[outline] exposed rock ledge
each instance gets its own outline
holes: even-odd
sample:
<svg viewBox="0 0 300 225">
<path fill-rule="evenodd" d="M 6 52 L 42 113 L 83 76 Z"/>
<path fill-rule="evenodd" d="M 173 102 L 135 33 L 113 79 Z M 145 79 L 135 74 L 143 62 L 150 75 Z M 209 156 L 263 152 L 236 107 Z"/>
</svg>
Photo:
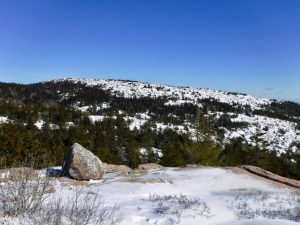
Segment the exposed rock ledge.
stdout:
<svg viewBox="0 0 300 225">
<path fill-rule="evenodd" d="M 148 163 L 146 164 L 140 164 L 138 167 L 139 170 L 149 170 L 160 169 L 164 169 L 165 167 L 155 163 Z"/>
<path fill-rule="evenodd" d="M 300 189 L 300 181 L 295 180 L 280 176 L 272 173 L 261 168 L 253 166 L 247 165 L 242 165 L 244 166 L 240 166 L 240 168 L 258 176 L 274 181 L 279 183 L 284 184 L 291 187 L 298 188 Z"/>
<path fill-rule="evenodd" d="M 105 172 L 111 172 L 124 173 L 128 173 L 132 171 L 132 169 L 125 165 L 117 165 L 105 163 L 102 163 L 102 166 Z"/>
</svg>

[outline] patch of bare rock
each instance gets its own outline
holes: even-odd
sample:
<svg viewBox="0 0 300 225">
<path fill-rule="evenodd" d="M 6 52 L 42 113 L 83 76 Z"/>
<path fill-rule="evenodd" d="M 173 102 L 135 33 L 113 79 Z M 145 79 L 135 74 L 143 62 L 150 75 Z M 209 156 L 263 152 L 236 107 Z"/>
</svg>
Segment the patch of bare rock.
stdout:
<svg viewBox="0 0 300 225">
<path fill-rule="evenodd" d="M 129 173 L 133 170 L 132 169 L 125 165 L 117 165 L 105 163 L 102 163 L 102 167 L 105 172 L 109 172 L 124 173 Z"/>
<path fill-rule="evenodd" d="M 300 181 L 295 180 L 280 176 L 276 174 L 270 172 L 259 167 L 252 166 L 248 165 L 242 165 L 244 166 L 240 166 L 240 168 L 248 172 L 256 175 L 279 183 L 284 184 L 288 186 L 296 188 L 300 188 Z"/>
<path fill-rule="evenodd" d="M 77 186 L 90 187 L 90 185 L 89 181 L 83 180 L 81 180 L 71 179 L 67 177 L 58 177 L 57 179 L 62 185 L 63 186 Z"/>
<path fill-rule="evenodd" d="M 165 167 L 161 165 L 154 163 L 150 163 L 146 164 L 141 164 L 138 166 L 138 170 L 151 170 L 160 169 L 164 169 Z"/>
</svg>

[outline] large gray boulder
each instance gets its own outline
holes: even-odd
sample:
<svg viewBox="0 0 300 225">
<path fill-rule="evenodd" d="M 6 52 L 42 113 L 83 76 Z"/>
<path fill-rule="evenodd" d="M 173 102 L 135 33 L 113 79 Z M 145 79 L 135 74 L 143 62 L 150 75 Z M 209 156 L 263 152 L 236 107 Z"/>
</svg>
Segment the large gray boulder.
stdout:
<svg viewBox="0 0 300 225">
<path fill-rule="evenodd" d="M 62 174 L 78 180 L 98 180 L 102 178 L 104 173 L 101 160 L 90 151 L 79 144 L 75 143 L 71 148 L 67 155 L 62 168 Z"/>
</svg>

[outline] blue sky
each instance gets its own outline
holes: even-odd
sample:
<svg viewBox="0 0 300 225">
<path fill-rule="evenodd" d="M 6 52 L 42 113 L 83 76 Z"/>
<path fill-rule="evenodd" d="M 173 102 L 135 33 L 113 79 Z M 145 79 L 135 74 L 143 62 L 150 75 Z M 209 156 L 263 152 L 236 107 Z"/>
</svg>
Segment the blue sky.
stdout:
<svg viewBox="0 0 300 225">
<path fill-rule="evenodd" d="M 95 0 L 1 0 L 0 5 L 0 81 L 28 83 L 64 77 L 109 78 L 128 79 L 175 85 L 212 88 L 223 90 L 244 92 L 263 97 L 300 101 L 300 1 L 296 0 L 144 0 L 111 0 L 107 1 Z"/>
</svg>

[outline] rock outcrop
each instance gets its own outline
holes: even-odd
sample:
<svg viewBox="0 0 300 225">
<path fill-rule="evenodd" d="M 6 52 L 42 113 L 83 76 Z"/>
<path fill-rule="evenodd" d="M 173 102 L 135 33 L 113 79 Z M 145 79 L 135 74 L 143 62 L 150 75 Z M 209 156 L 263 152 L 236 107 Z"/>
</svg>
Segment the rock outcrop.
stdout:
<svg viewBox="0 0 300 225">
<path fill-rule="evenodd" d="M 128 167 L 129 166 L 123 165 L 118 165 L 103 163 L 102 165 L 105 172 L 109 172 L 124 173 L 128 173 L 132 171 L 133 170 Z"/>
<path fill-rule="evenodd" d="M 155 163 L 148 163 L 146 164 L 140 164 L 138 167 L 139 170 L 149 170 L 160 169 L 164 169 L 165 167 Z"/>
<path fill-rule="evenodd" d="M 81 180 L 91 180 L 89 179 L 97 180 L 101 179 L 103 177 L 104 173 L 101 160 L 90 151 L 79 144 L 75 143 L 71 148 L 67 155 L 62 168 L 62 175 L 64 176 L 68 176 L 74 179 Z"/>
<path fill-rule="evenodd" d="M 258 167 L 247 165 L 242 165 L 244 166 L 240 166 L 240 168 L 258 176 L 274 181 L 279 183 L 284 184 L 288 186 L 296 188 L 300 188 L 300 181 L 291 179 L 277 175 Z"/>
</svg>

